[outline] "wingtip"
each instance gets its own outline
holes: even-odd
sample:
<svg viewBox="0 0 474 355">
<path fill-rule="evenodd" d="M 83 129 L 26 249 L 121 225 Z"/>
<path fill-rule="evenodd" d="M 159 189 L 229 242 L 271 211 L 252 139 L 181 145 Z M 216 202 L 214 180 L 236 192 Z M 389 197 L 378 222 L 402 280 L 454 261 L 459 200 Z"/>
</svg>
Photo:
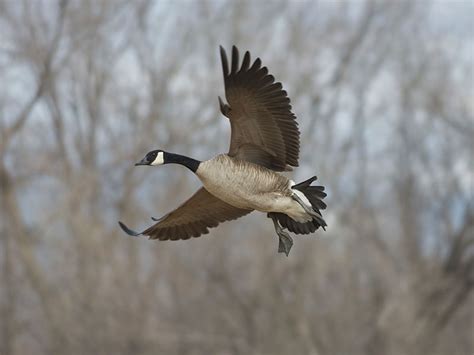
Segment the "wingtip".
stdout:
<svg viewBox="0 0 474 355">
<path fill-rule="evenodd" d="M 259 70 L 260 70 L 262 63 L 261 59 L 258 56 L 253 63 L 250 69 L 250 71 L 255 72 Z"/>
<path fill-rule="evenodd" d="M 220 45 L 220 54 L 224 79 L 228 76 L 229 72 L 229 67 L 226 52 L 222 45 Z"/>
<path fill-rule="evenodd" d="M 129 228 L 123 223 L 120 220 L 118 223 L 122 230 L 127 234 L 131 236 L 137 237 L 138 236 L 142 235 L 142 233 L 141 232 L 137 232 Z"/>
<path fill-rule="evenodd" d="M 237 46 L 234 43 L 231 48 L 232 52 L 237 51 L 237 52 L 239 51 Z M 225 52 L 224 46 L 223 45 L 219 45 L 219 48 L 222 53 L 222 51 Z"/>
<path fill-rule="evenodd" d="M 232 46 L 231 69 L 231 73 L 235 74 L 238 70 L 239 66 L 239 52 L 236 46 L 234 45 Z"/>
</svg>

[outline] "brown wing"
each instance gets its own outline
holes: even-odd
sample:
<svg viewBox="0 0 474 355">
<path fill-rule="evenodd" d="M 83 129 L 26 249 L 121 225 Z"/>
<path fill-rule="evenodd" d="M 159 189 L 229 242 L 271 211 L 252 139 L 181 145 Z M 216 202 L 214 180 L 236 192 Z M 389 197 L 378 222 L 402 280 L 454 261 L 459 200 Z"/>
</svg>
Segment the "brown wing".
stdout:
<svg viewBox="0 0 474 355">
<path fill-rule="evenodd" d="M 232 133 L 229 154 L 267 167 L 279 171 L 285 170 L 291 166 L 298 166 L 299 146 L 299 132 L 295 116 L 291 111 L 290 99 L 282 88 L 281 83 L 275 83 L 273 75 L 268 74 L 267 67 L 261 67 L 261 61 L 258 57 L 252 65 L 248 50 L 245 54 L 241 66 L 239 62 L 239 52 L 234 45 L 232 51 L 232 59 L 230 71 L 225 50 L 220 46 L 220 50 L 224 77 L 227 105 L 220 100 L 222 113 L 230 119 Z"/>
<path fill-rule="evenodd" d="M 216 227 L 221 222 L 236 219 L 250 213 L 252 210 L 241 209 L 234 207 L 215 197 L 202 187 L 189 199 L 176 209 L 157 221 L 158 222 L 141 233 L 132 230 L 119 221 L 119 223 L 123 230 L 127 233 L 133 236 L 146 235 L 151 239 L 170 240 L 188 239 L 192 237 L 198 237 L 209 232 L 208 228 Z"/>
</svg>

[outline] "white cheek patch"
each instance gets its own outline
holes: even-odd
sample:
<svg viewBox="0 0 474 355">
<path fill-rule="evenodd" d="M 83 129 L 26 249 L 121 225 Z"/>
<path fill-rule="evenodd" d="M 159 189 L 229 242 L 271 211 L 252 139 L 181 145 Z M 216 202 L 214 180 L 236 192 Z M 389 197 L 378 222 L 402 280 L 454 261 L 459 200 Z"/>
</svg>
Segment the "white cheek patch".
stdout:
<svg viewBox="0 0 474 355">
<path fill-rule="evenodd" d="M 157 165 L 162 165 L 164 162 L 164 156 L 163 152 L 158 152 L 158 153 L 155 159 L 155 160 L 150 164 L 154 166 Z"/>
</svg>

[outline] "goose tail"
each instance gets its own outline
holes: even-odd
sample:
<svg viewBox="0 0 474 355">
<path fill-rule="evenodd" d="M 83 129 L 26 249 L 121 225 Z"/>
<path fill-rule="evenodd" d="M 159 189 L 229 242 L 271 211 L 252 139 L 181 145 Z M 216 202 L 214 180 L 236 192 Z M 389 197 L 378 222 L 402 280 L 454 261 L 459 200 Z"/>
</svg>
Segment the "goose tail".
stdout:
<svg viewBox="0 0 474 355">
<path fill-rule="evenodd" d="M 297 222 L 287 215 L 283 213 L 271 212 L 278 220 L 281 226 L 296 234 L 309 234 L 314 232 L 320 227 L 324 229 L 327 225 L 321 215 L 321 210 L 325 210 L 327 206 L 323 199 L 328 195 L 323 191 L 325 190 L 324 186 L 311 186 L 312 182 L 318 179 L 315 175 L 309 179 L 294 185 L 291 188 L 300 192 L 305 196 L 311 205 L 312 209 L 318 217 L 314 217 L 311 221 L 303 223 Z"/>
<path fill-rule="evenodd" d="M 309 179 L 297 184 L 293 185 L 291 188 L 302 192 L 311 204 L 314 211 L 321 214 L 320 210 L 325 210 L 327 206 L 323 199 L 328 195 L 324 192 L 325 190 L 325 186 L 311 186 L 313 181 L 317 180 L 317 176 L 314 176 Z"/>
</svg>

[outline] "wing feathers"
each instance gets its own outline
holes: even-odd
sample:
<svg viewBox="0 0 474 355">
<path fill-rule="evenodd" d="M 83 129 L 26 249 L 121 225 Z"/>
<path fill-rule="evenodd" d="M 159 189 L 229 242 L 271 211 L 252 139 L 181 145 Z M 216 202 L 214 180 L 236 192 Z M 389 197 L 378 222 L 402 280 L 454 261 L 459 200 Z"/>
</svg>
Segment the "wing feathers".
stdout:
<svg viewBox="0 0 474 355">
<path fill-rule="evenodd" d="M 228 76 L 229 74 L 229 68 L 226 54 L 224 49 L 221 45 L 220 49 L 221 59 L 224 76 Z"/>
<path fill-rule="evenodd" d="M 220 47 L 226 93 L 229 110 L 225 114 L 231 120 L 232 134 L 229 155 L 234 156 L 266 166 L 278 171 L 287 170 L 288 165 L 298 166 L 299 146 L 299 132 L 295 116 L 291 111 L 290 101 L 280 82 L 275 82 L 274 76 L 269 74 L 267 67 L 262 67 L 261 59 L 257 58 L 250 66 L 251 60 L 249 51 L 245 52 L 241 65 L 239 67 L 239 53 L 237 48 L 232 46 L 231 72 L 224 48 Z M 257 155 L 239 151 L 244 144 L 251 144 L 259 148 L 267 154 L 260 154 L 255 162 L 251 160 Z"/>
<path fill-rule="evenodd" d="M 179 207 L 162 218 L 158 219 L 158 222 L 153 225 L 142 232 L 135 232 L 119 221 L 119 223 L 122 229 L 128 234 L 133 236 L 146 235 L 151 239 L 168 240 L 190 239 L 192 237 L 196 238 L 203 234 L 209 233 L 208 228 L 216 227 L 221 222 L 236 219 L 253 211 L 234 207 L 215 197 L 202 187 L 189 199 Z"/>
<path fill-rule="evenodd" d="M 244 72 L 248 70 L 250 65 L 250 55 L 249 51 L 246 51 L 244 57 L 240 71 L 240 72 Z"/>
<path fill-rule="evenodd" d="M 235 74 L 237 72 L 238 68 L 239 58 L 239 54 L 237 49 L 234 45 L 232 48 L 232 64 L 231 74 Z"/>
</svg>

